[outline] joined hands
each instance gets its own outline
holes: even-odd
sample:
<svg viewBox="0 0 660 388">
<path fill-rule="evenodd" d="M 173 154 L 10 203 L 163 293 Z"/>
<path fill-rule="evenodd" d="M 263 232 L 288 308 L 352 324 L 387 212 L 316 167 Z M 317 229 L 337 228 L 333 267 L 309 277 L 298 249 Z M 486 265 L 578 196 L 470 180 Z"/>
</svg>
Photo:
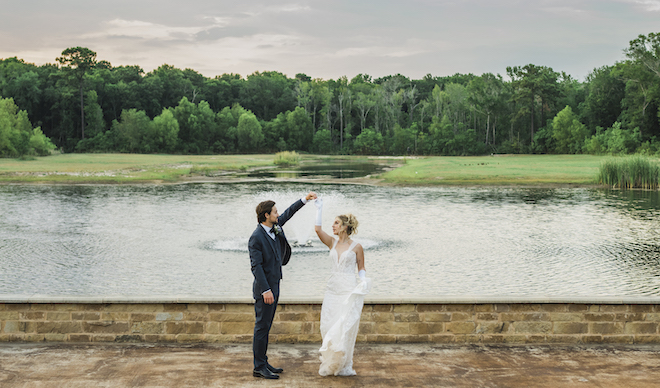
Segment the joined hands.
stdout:
<svg viewBox="0 0 660 388">
<path fill-rule="evenodd" d="M 317 194 L 315 192 L 311 191 L 310 191 L 305 198 L 306 198 L 307 201 L 312 200 L 314 200 L 318 198 Z"/>
</svg>

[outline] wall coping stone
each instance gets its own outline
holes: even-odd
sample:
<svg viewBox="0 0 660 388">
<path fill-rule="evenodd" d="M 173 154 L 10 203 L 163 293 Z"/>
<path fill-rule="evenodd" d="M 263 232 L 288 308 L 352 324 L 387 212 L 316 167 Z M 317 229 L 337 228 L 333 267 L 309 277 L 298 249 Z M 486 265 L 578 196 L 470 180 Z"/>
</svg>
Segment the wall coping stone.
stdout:
<svg viewBox="0 0 660 388">
<path fill-rule="evenodd" d="M 534 304 L 660 304 L 660 297 L 610 296 L 589 296 L 569 297 L 545 296 L 464 296 L 440 295 L 436 297 L 366 297 L 364 304 L 497 304 L 501 303 Z M 96 304 L 119 303 L 145 304 L 162 303 L 191 303 L 214 304 L 254 304 L 253 298 L 249 297 L 194 296 L 190 295 L 164 296 L 140 296 L 118 295 L 96 296 L 83 296 L 73 295 L 59 296 L 35 294 L 0 294 L 0 303 L 81 303 Z M 322 303 L 322 297 L 283 297 L 279 299 L 279 304 L 318 304 Z"/>
</svg>

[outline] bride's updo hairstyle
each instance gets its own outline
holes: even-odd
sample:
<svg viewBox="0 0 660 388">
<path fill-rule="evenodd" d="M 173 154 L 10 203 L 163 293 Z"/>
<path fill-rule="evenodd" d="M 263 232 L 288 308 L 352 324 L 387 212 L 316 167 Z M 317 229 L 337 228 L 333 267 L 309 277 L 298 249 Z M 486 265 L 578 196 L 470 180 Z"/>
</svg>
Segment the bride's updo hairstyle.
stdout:
<svg viewBox="0 0 660 388">
<path fill-rule="evenodd" d="M 354 234 L 357 234 L 358 222 L 355 216 L 349 213 L 350 214 L 341 215 L 336 218 L 340 220 L 342 226 L 346 226 L 346 231 L 349 237 L 350 236 Z"/>
</svg>

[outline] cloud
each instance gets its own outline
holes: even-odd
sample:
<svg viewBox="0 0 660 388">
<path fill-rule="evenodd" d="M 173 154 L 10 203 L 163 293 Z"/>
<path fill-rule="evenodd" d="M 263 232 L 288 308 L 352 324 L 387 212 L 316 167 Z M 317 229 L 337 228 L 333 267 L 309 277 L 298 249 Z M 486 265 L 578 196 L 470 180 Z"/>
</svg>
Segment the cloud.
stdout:
<svg viewBox="0 0 660 388">
<path fill-rule="evenodd" d="M 624 2 L 629 3 L 635 4 L 644 9 L 645 11 L 658 12 L 660 11 L 660 0 L 623 0 Z"/>
<path fill-rule="evenodd" d="M 216 26 L 198 27 L 175 27 L 136 20 L 114 19 L 106 23 L 106 28 L 99 32 L 92 33 L 85 36 L 87 38 L 116 37 L 133 37 L 145 40 L 192 40 L 195 35 L 205 30 L 212 28 Z"/>
<path fill-rule="evenodd" d="M 547 7 L 541 8 L 542 11 L 560 16 L 573 18 L 576 19 L 585 19 L 594 17 L 592 11 L 588 11 L 583 9 L 576 8 L 571 6 L 560 6 L 556 7 Z"/>
<path fill-rule="evenodd" d="M 307 0 L 247 0 L 239 3 L 226 0 L 193 0 L 188 7 L 180 7 L 180 3 L 164 0 L 156 8 L 151 4 L 126 0 L 108 0 L 90 8 L 42 1 L 40 8 L 29 2 L 10 2 L 9 11 L 0 14 L 0 58 L 17 56 L 36 64 L 50 62 L 66 47 L 85 46 L 97 52 L 100 59 L 105 59 L 116 65 L 133 64 L 142 66 L 147 72 L 165 63 L 180 67 L 190 67 L 208 76 L 231 72 L 249 74 L 257 70 L 276 70 L 291 75 L 302 72 L 322 78 L 364 73 L 380 76 L 399 72 L 415 78 L 430 73 L 440 75 L 458 72 L 502 72 L 507 65 L 532 63 L 551 66 L 581 77 L 592 68 L 620 60 L 630 38 L 656 29 L 660 0 L 543 0 L 535 2 L 520 0 L 412 0 L 405 2 L 368 0 L 327 2 Z"/>
<path fill-rule="evenodd" d="M 388 53 L 384 55 L 387 57 L 397 58 L 401 58 L 408 57 L 421 54 L 428 52 L 428 50 L 424 50 L 420 49 L 416 50 L 404 49 L 398 49 L 392 50 L 390 49 Z"/>
<path fill-rule="evenodd" d="M 233 19 L 234 18 L 226 17 L 221 17 L 213 16 L 211 17 L 206 17 L 206 19 L 210 19 L 214 21 L 213 25 L 220 27 L 224 27 L 232 23 Z"/>
<path fill-rule="evenodd" d="M 283 5 L 270 7 L 269 8 L 270 11 L 281 12 L 303 12 L 310 11 L 311 7 L 305 5 L 293 4 L 287 4 Z"/>
<path fill-rule="evenodd" d="M 411 47 L 407 45 L 398 47 L 396 46 L 392 46 L 376 45 L 378 46 L 358 47 L 349 47 L 338 50 L 326 56 L 339 58 L 358 57 L 369 57 L 402 58 L 429 52 L 432 51 L 428 48 L 419 48 Z"/>
<path fill-rule="evenodd" d="M 234 26 L 225 28 L 215 27 L 205 29 L 194 35 L 194 41 L 214 41 L 229 37 L 245 37 L 257 34 L 258 30 L 255 28 L 247 26 L 241 26 L 233 27 Z"/>
<path fill-rule="evenodd" d="M 158 42 L 162 43 L 170 41 L 174 42 L 179 41 L 195 42 L 208 41 L 214 41 L 230 37 L 243 37 L 259 34 L 258 28 L 234 22 L 234 18 L 222 17 L 207 17 L 203 19 L 211 22 L 205 25 L 186 27 L 173 26 L 136 20 L 114 19 L 104 23 L 101 30 L 83 35 L 85 39 L 97 40 L 108 39 L 125 39 L 149 42 Z"/>
</svg>

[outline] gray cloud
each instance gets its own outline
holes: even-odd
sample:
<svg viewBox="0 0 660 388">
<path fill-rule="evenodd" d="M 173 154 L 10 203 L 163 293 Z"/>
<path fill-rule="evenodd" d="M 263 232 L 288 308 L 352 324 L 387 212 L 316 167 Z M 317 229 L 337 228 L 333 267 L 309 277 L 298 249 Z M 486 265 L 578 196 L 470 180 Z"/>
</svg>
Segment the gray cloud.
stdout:
<svg viewBox="0 0 660 388">
<path fill-rule="evenodd" d="M 139 65 L 149 71 L 165 63 L 183 68 L 190 67 L 208 76 L 231 72 L 247 75 L 255 71 L 276 70 L 292 76 L 300 72 L 325 79 L 366 73 L 376 77 L 399 73 L 418 79 L 426 74 L 445 75 L 456 73 L 504 73 L 506 66 L 532 63 L 549 66 L 582 79 L 595 67 L 610 65 L 623 58 L 622 50 L 638 35 L 656 31 L 660 0 L 542 0 L 538 1 L 506 0 L 410 0 L 406 2 L 389 0 L 337 1 L 304 0 L 298 1 L 245 1 L 241 2 L 197 0 L 186 2 L 109 0 L 102 2 L 71 0 L 58 2 L 26 0 L 5 5 L 0 16 L 0 57 L 16 56 L 39 64 L 52 61 L 66 47 L 85 46 L 97 51 L 99 59 L 108 60 L 115 65 Z"/>
<path fill-rule="evenodd" d="M 215 27 L 201 31 L 195 35 L 195 40 L 204 41 L 213 41 L 218 40 L 229 37 L 242 37 L 251 36 L 257 33 L 259 31 L 253 27 L 247 26 L 238 26 L 236 27 Z"/>
<path fill-rule="evenodd" d="M 645 11 L 652 12 L 660 12 L 660 1 L 658 0 L 622 0 L 625 2 L 634 4 Z"/>
</svg>

